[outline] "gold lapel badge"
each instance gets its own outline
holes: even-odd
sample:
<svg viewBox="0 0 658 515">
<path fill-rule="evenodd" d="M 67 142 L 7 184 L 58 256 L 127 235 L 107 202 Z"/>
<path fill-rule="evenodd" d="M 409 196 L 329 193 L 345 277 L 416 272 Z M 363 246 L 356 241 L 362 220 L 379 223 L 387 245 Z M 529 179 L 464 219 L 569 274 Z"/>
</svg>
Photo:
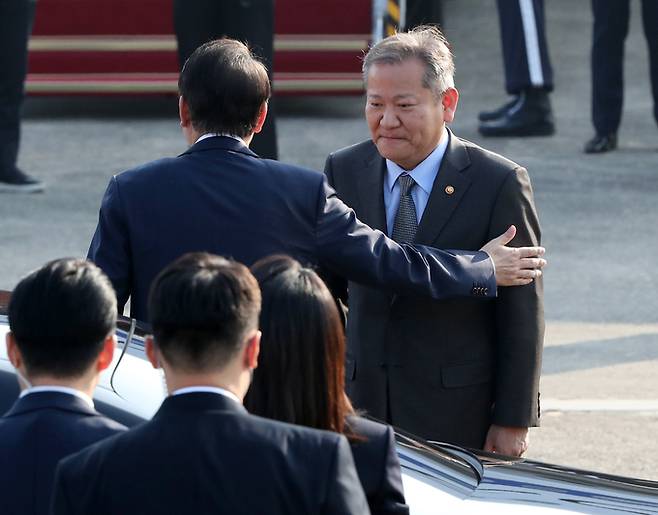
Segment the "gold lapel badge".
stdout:
<svg viewBox="0 0 658 515">
<path fill-rule="evenodd" d="M 449 185 L 445 187 L 445 192 L 447 195 L 451 195 L 455 192 L 455 188 L 451 185 Z"/>
</svg>

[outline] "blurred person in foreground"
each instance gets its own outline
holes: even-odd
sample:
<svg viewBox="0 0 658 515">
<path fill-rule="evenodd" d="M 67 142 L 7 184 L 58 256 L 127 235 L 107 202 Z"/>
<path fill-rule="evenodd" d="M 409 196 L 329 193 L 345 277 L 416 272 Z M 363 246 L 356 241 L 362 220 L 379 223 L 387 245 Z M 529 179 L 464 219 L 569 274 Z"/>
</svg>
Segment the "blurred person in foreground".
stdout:
<svg viewBox="0 0 658 515">
<path fill-rule="evenodd" d="M 34 193 L 43 191 L 44 184 L 20 170 L 17 166 L 20 138 L 20 120 L 25 92 L 25 83 L 28 61 L 28 42 L 32 28 L 36 4 L 36 0 L 0 0 L 0 71 L 0 142 L 0 192 Z"/>
<path fill-rule="evenodd" d="M 21 389 L 20 397 L 0 422 L 0 514 L 48 514 L 56 464 L 60 459 L 102 439 L 124 430 L 123 426 L 99 414 L 94 408 L 92 397 L 100 375 L 111 363 L 115 346 L 116 299 L 108 279 L 94 264 L 78 259 L 60 259 L 49 263 L 21 280 L 13 292 L 8 309 L 10 332 L 6 335 L 7 354 L 16 371 Z"/>
<path fill-rule="evenodd" d="M 200 513 L 293 515 L 314 513 L 362 515 L 368 513 L 368 507 L 357 477 L 347 439 L 334 433 L 299 427 L 250 415 L 241 404 L 258 361 L 260 334 L 258 327 L 261 298 L 257 282 L 245 266 L 211 254 L 190 254 L 182 257 L 163 270 L 156 279 L 150 294 L 149 307 L 154 334 L 145 341 L 147 357 L 154 367 L 163 369 L 169 395 L 151 420 L 115 438 L 109 439 L 61 462 L 57 475 L 54 498 L 54 514 L 120 514 Z"/>
<path fill-rule="evenodd" d="M 204 44 L 189 57 L 179 77 L 179 110 L 182 129 L 190 148 L 178 157 L 160 159 L 112 177 L 100 207 L 98 225 L 87 256 L 109 275 L 115 288 L 120 311 L 131 296 L 131 316 L 140 320 L 147 320 L 147 294 L 154 277 L 169 263 L 187 252 L 206 251 L 229 256 L 248 265 L 265 256 L 277 253 L 289 254 L 305 263 L 319 264 L 338 275 L 376 287 L 439 298 L 458 296 L 492 298 L 497 294 L 496 285 L 528 284 L 541 274 L 542 248 L 511 249 L 504 246 L 515 234 L 507 227 L 480 251 L 448 251 L 398 244 L 360 222 L 343 202 L 339 201 L 321 173 L 256 156 L 248 147 L 254 135 L 260 131 L 267 116 L 270 85 L 265 66 L 253 56 L 245 45 L 227 38 Z"/>
<path fill-rule="evenodd" d="M 521 455 L 528 446 L 528 427 L 539 423 L 539 379 L 544 332 L 542 280 L 501 291 L 494 303 L 477 303 L 469 299 L 436 300 L 381 291 L 353 282 L 349 282 L 347 332 L 348 348 L 347 391 L 356 408 L 422 437 L 512 455 Z M 459 95 L 454 83 L 454 65 L 447 41 L 435 27 L 422 27 L 386 38 L 372 47 L 363 62 L 366 97 L 365 115 L 372 139 L 335 152 L 327 158 L 325 173 L 341 199 L 354 209 L 357 216 L 397 241 L 443 248 L 478 248 L 513 223 L 517 230 L 513 245 L 540 245 L 540 229 L 528 173 L 523 167 L 457 136 L 445 126 L 455 118 Z"/>
<path fill-rule="evenodd" d="M 271 256 L 253 264 L 252 271 L 259 283 L 262 297 L 262 308 L 259 325 L 262 332 L 260 363 L 245 399 L 245 406 L 250 413 L 281 421 L 344 434 L 350 442 L 359 478 L 366 494 L 371 514 L 409 514 L 403 494 L 400 467 L 396 453 L 394 434 L 391 427 L 367 420 L 356 415 L 344 391 L 344 360 L 345 346 L 343 326 L 335 301 L 327 287 L 313 270 L 303 267 L 296 261 L 286 256 Z"/>
</svg>

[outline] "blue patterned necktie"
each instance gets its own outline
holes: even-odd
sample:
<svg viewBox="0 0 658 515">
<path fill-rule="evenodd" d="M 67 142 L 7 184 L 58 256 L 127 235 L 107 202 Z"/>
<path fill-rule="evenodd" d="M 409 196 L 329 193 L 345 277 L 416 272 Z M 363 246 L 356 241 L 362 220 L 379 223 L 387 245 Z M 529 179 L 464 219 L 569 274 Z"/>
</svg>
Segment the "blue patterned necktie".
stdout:
<svg viewBox="0 0 658 515">
<path fill-rule="evenodd" d="M 413 242 L 418 227 L 416 209 L 414 201 L 411 194 L 411 190 L 416 183 L 410 175 L 404 173 L 399 176 L 397 180 L 400 186 L 400 200 L 394 223 L 392 234 L 392 239 L 398 242 Z"/>
</svg>

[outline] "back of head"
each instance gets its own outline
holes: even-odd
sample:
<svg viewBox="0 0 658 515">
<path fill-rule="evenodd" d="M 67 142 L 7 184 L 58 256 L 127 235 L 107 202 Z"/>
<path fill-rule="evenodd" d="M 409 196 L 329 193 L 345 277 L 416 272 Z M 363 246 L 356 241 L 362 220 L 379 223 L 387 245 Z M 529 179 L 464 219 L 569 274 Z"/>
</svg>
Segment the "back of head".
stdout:
<svg viewBox="0 0 658 515">
<path fill-rule="evenodd" d="M 179 78 L 179 92 L 189 107 L 193 127 L 200 133 L 210 133 L 227 134 L 242 137 L 248 136 L 253 130 L 263 105 L 270 97 L 270 84 L 265 65 L 254 56 L 246 45 L 238 41 L 225 38 L 206 43 L 193 52 L 184 65 Z"/>
<path fill-rule="evenodd" d="M 149 299 L 149 314 L 156 344 L 171 367 L 184 372 L 204 372 L 222 369 L 242 348 L 249 333 L 257 330 L 261 299 L 257 281 L 244 265 L 221 257 L 205 253 L 191 253 L 181 257 L 164 269 L 156 278 L 151 288 Z"/>
<path fill-rule="evenodd" d="M 115 330 L 117 311 L 116 296 L 109 280 L 93 263 L 78 259 L 60 259 L 51 262 L 22 279 L 13 291 L 8 310 L 9 324 L 30 376 L 45 375 L 62 378 L 78 377 L 88 369 L 102 350 L 104 339 Z"/>
<path fill-rule="evenodd" d="M 342 325 L 335 303 L 327 287 L 313 270 L 301 266 L 297 261 L 285 256 L 272 256 L 255 263 L 252 270 L 259 282 L 263 298 L 260 326 L 262 333 L 259 367 L 255 370 L 252 384 L 245 399 L 245 405 L 250 412 L 265 417 L 315 428 L 343 432 L 345 417 L 349 408 L 344 393 L 344 337 Z"/>
<path fill-rule="evenodd" d="M 363 75 L 364 81 L 367 85 L 369 70 L 373 64 L 393 64 L 400 63 L 409 59 L 417 59 L 425 66 L 425 72 L 423 79 L 423 85 L 434 93 L 437 98 L 448 89 L 454 87 L 454 63 L 448 42 L 438 28 L 426 25 L 417 27 L 408 32 L 397 33 L 382 40 L 373 46 L 368 52 L 363 61 Z"/>
</svg>

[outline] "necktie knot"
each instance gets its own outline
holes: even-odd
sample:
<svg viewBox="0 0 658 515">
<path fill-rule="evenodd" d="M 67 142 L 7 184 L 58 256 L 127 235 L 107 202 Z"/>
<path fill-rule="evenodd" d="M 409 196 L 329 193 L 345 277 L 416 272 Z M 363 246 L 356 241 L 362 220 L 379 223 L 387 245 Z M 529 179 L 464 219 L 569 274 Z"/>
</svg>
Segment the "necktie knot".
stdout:
<svg viewBox="0 0 658 515">
<path fill-rule="evenodd" d="M 415 183 L 414 179 L 410 175 L 403 173 L 398 177 L 398 181 L 400 185 L 400 195 L 405 196 L 409 194 L 411 189 Z"/>
</svg>

